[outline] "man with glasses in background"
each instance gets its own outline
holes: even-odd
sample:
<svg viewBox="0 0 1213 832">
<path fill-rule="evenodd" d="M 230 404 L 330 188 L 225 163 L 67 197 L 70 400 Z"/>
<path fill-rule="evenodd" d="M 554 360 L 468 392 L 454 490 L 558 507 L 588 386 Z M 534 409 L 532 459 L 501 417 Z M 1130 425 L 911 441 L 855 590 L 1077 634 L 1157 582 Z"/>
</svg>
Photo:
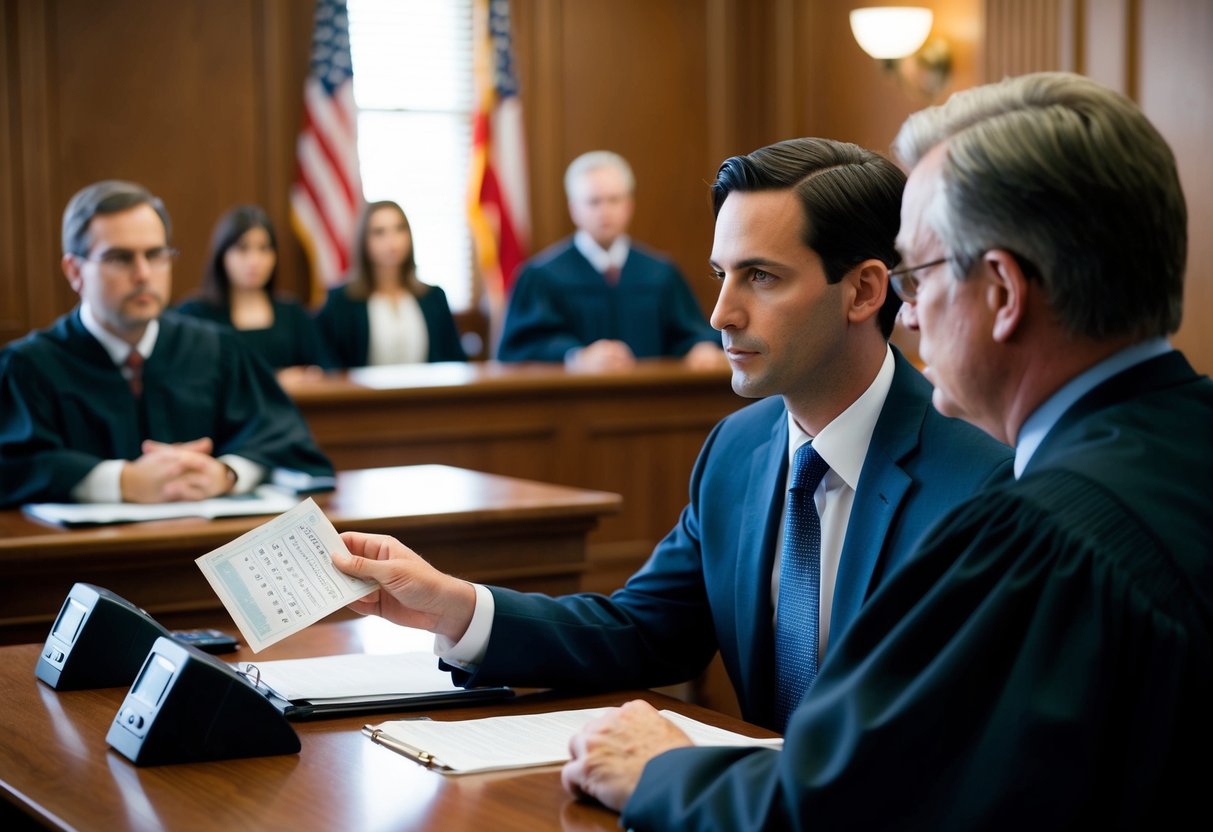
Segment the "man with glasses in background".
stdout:
<svg viewBox="0 0 1213 832">
<path fill-rule="evenodd" d="M 171 502 L 247 492 L 270 476 L 291 471 L 293 481 L 326 482 L 334 471 L 315 443 L 299 411 L 276 383 L 272 372 L 227 330 L 165 312 L 171 289 L 170 219 L 161 201 L 138 184 L 111 180 L 87 186 L 73 197 L 64 212 L 62 268 L 72 289 L 80 295 L 80 306 L 51 325 L 10 344 L 0 354 L 0 506 L 42 501 L 117 502 Z"/>
</svg>

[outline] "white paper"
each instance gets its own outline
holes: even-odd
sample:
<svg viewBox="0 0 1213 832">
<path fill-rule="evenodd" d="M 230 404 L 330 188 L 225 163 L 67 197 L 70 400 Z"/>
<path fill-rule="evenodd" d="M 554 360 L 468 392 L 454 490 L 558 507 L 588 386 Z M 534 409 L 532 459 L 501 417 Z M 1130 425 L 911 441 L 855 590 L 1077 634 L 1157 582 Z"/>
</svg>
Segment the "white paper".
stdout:
<svg viewBox="0 0 1213 832">
<path fill-rule="evenodd" d="M 276 487 L 263 485 L 246 495 L 217 497 L 205 500 L 149 504 L 123 502 L 115 503 L 42 503 L 24 505 L 23 510 L 32 517 L 48 522 L 67 525 L 103 524 L 133 522 L 190 517 L 212 518 L 227 516 L 278 514 L 296 505 L 297 497 Z"/>
<path fill-rule="evenodd" d="M 569 739 L 592 720 L 608 712 L 610 707 L 552 712 L 532 715 L 519 715 L 446 722 L 417 720 L 389 721 L 376 726 L 390 739 L 432 755 L 436 765 L 449 769 L 449 773 L 466 773 L 564 763 L 570 759 Z M 756 739 L 708 725 L 668 710 L 660 713 L 675 722 L 697 745 L 782 747 L 782 738 Z"/>
<path fill-rule="evenodd" d="M 299 659 L 258 662 L 256 666 L 260 672 L 260 680 L 284 698 L 290 700 L 318 700 L 455 691 L 460 689 L 454 684 L 450 673 L 439 669 L 438 660 L 432 652 L 409 652 L 391 655 L 352 654 Z"/>
<path fill-rule="evenodd" d="M 257 652 L 304 628 L 372 591 L 376 583 L 349 578 L 332 565 L 330 551 L 347 551 L 335 529 L 312 499 L 308 498 L 292 509 L 195 561 L 233 619 L 250 648 Z"/>
</svg>

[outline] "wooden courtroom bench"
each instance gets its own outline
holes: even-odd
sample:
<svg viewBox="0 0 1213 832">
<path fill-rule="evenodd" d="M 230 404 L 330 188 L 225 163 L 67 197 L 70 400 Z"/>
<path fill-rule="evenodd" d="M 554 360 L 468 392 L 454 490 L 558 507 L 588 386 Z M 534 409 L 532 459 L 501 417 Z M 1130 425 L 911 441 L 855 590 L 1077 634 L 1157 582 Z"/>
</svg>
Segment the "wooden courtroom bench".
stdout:
<svg viewBox="0 0 1213 832">
<path fill-rule="evenodd" d="M 677 359 L 644 360 L 632 371 L 592 373 L 571 372 L 558 365 L 481 363 L 411 365 L 360 369 L 288 387 L 318 441 L 339 470 L 384 465 L 440 463 L 487 472 L 618 493 L 624 498 L 622 511 L 604 520 L 589 538 L 590 569 L 582 588 L 607 592 L 619 586 L 644 562 L 656 543 L 672 528 L 687 500 L 689 476 L 696 456 L 714 423 L 749 402 L 732 393 L 728 370 L 690 371 Z"/>
<path fill-rule="evenodd" d="M 535 482 L 436 465 L 340 472 L 335 492 L 314 496 L 338 531 L 353 530 L 399 536 L 440 569 L 470 580 L 494 583 L 526 591 L 557 593 L 577 591 L 587 567 L 586 538 L 602 516 L 618 511 L 621 499 L 614 494 Z M 70 586 L 81 581 L 106 587 L 146 610 L 168 627 L 231 622 L 193 560 L 264 522 L 265 517 L 239 517 L 210 520 L 190 518 L 74 529 L 55 528 L 30 519 L 19 510 L 0 511 L 0 643 L 43 642 Z"/>
</svg>

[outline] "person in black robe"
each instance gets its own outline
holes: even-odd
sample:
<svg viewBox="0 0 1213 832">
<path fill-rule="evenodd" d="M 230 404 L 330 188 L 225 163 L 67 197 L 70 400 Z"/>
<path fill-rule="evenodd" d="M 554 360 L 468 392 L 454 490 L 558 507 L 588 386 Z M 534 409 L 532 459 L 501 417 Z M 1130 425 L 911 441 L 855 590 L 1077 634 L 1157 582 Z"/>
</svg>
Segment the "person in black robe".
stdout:
<svg viewBox="0 0 1213 832">
<path fill-rule="evenodd" d="M 958 93 L 945 105 L 911 116 L 894 147 L 910 171 L 897 246 L 911 266 L 894 274 L 904 323 L 917 331 L 938 410 L 963 417 L 1016 446 L 1016 482 L 974 496 L 929 531 L 906 566 L 879 589 L 831 653 L 788 725 L 782 751 L 696 747 L 644 702 L 629 703 L 574 736 L 563 778 L 568 789 L 622 810 L 622 826 L 639 830 L 801 828 L 990 829 L 1187 828 L 1203 816 L 1213 722 L 1213 384 L 1167 342 L 1181 319 L 1187 216 L 1174 159 L 1166 143 L 1133 102 L 1081 76 L 1045 72 Z"/>
<path fill-rule="evenodd" d="M 70 201 L 64 217 L 64 269 L 82 304 L 49 327 L 8 345 L 0 355 L 0 504 L 7 506 L 36 501 L 117 500 L 152 502 L 194 499 L 248 491 L 268 477 L 316 488 L 331 483 L 333 468 L 313 440 L 298 410 L 277 384 L 270 369 L 248 351 L 230 330 L 162 311 L 169 294 L 172 255 L 167 214 L 157 198 L 133 183 L 106 181 L 85 188 Z"/>
</svg>

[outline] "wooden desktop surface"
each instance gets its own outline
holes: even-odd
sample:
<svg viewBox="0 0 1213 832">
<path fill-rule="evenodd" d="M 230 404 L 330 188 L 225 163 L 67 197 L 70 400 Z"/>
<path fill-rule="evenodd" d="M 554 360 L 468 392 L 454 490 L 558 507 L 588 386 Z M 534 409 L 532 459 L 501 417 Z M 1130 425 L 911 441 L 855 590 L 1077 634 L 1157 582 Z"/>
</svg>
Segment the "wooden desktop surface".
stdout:
<svg viewBox="0 0 1213 832">
<path fill-rule="evenodd" d="M 621 494 L 623 511 L 605 519 L 589 538 L 590 571 L 583 588 L 607 592 L 621 585 L 649 555 L 657 542 L 672 528 L 687 500 L 689 475 L 703 443 L 714 424 L 749 401 L 732 393 L 729 370 L 691 371 L 678 359 L 643 360 L 631 371 L 575 372 L 553 364 L 447 363 L 368 368 L 287 386 L 316 438 L 338 469 L 436 463 Z"/>
<path fill-rule="evenodd" d="M 34 670 L 41 644 L 0 647 L 0 693 L 6 712 L 4 741 L 0 743 L 0 819 L 8 829 L 15 819 L 59 829 L 92 830 L 284 829 L 293 832 L 344 830 L 465 829 L 492 830 L 617 830 L 618 816 L 596 805 L 574 800 L 560 788 L 559 766 L 475 775 L 448 776 L 431 771 L 371 741 L 359 732 L 361 725 L 410 715 L 391 714 L 294 723 L 303 745 L 300 754 L 193 764 L 137 767 L 106 745 L 105 736 L 127 689 L 123 688 L 58 693 L 35 679 Z M 247 649 L 221 657 L 229 661 L 264 660 L 359 652 L 388 653 L 431 648 L 433 637 L 373 619 L 318 624 L 252 657 Z M 753 736 L 773 737 L 769 731 L 648 691 L 565 698 L 548 692 L 527 694 L 507 703 L 424 712 L 439 720 L 620 704 L 641 696 L 661 708 L 673 708 L 703 721 Z"/>
<path fill-rule="evenodd" d="M 336 491 L 314 496 L 338 531 L 352 530 L 396 535 L 442 570 L 473 580 L 528 590 L 558 593 L 577 591 L 587 567 L 586 538 L 601 516 L 619 511 L 619 495 L 523 480 L 438 465 L 423 465 L 339 472 Z M 98 584 L 141 606 L 168 626 L 192 626 L 198 617 L 223 615 L 219 601 L 193 562 L 195 558 L 226 543 L 263 522 L 266 517 L 190 518 L 67 530 L 32 520 L 17 510 L 0 512 L 0 644 L 43 640 L 69 589 L 76 581 Z"/>
</svg>

